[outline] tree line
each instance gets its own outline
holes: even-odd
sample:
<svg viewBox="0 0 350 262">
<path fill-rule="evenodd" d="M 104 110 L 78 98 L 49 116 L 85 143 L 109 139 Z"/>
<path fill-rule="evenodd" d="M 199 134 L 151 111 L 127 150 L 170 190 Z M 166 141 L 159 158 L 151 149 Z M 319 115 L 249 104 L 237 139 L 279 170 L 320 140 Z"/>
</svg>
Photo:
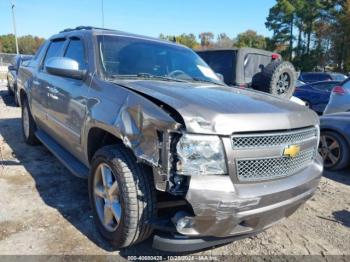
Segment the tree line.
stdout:
<svg viewBox="0 0 350 262">
<path fill-rule="evenodd" d="M 350 72 L 350 0 L 277 0 L 276 3 L 270 10 L 265 24 L 267 28 L 273 32 L 271 40 L 271 47 L 275 50 L 280 52 L 286 58 L 293 61 L 295 65 L 303 70 L 324 70 L 328 69 L 346 72 Z"/>
<path fill-rule="evenodd" d="M 176 35 L 168 35 L 160 34 L 159 37 L 161 39 L 167 40 L 179 43 L 187 46 L 193 49 L 202 49 L 219 48 L 246 47 L 250 47 L 264 49 L 268 49 L 270 42 L 268 38 L 261 35 L 257 34 L 257 32 L 252 30 L 248 30 L 244 32 L 239 34 L 235 38 L 231 38 L 225 33 L 221 33 L 216 36 L 211 32 L 203 32 L 198 35 L 198 39 L 195 34 L 183 34 L 175 36 Z"/>
<path fill-rule="evenodd" d="M 35 36 L 29 35 L 24 36 L 18 37 L 18 45 L 19 53 L 22 54 L 35 54 L 36 51 L 45 40 L 46 39 Z M 6 35 L 0 35 L 0 52 L 3 53 L 16 53 L 15 36 L 12 34 L 8 34 Z"/>
<path fill-rule="evenodd" d="M 216 36 L 211 32 L 206 32 L 200 33 L 197 37 L 193 34 L 182 34 L 177 36 L 160 34 L 159 38 L 177 42 L 195 49 L 246 47 L 260 48 L 280 53 L 285 60 L 292 61 L 295 66 L 300 70 L 305 71 L 321 71 L 328 70 L 339 71 L 347 73 L 350 71 L 350 0 L 276 0 L 275 5 L 269 9 L 269 13 L 266 19 L 265 25 L 272 33 L 272 37 L 265 37 L 252 30 L 248 30 L 231 39 L 224 32 Z"/>
<path fill-rule="evenodd" d="M 215 35 L 211 32 L 203 32 L 198 35 L 190 34 L 172 35 L 160 34 L 159 38 L 177 42 L 194 49 L 246 47 L 250 47 L 264 49 L 277 52 L 281 54 L 285 60 L 290 60 L 298 69 L 303 71 L 324 70 L 331 70 L 349 73 L 350 71 L 350 0 L 276 0 L 275 5 L 271 7 L 267 16 L 265 24 L 267 28 L 272 32 L 272 37 L 265 37 L 252 30 L 248 30 L 239 34 L 235 37 L 231 38 L 225 33 Z M 45 39 L 36 36 L 29 35 L 18 38 L 19 52 L 25 54 L 33 54 Z M 15 53 L 15 39 L 13 34 L 9 34 L 0 36 L 0 52 L 9 53 Z"/>
</svg>

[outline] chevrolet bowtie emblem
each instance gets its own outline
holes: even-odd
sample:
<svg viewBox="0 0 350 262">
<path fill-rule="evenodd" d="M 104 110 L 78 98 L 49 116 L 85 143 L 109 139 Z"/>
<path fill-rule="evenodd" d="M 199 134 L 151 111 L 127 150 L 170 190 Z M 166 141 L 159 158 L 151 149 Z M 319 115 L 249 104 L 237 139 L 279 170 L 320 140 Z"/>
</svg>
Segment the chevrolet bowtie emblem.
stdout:
<svg viewBox="0 0 350 262">
<path fill-rule="evenodd" d="M 284 148 L 283 155 L 284 157 L 288 157 L 293 158 L 297 156 L 299 154 L 300 150 L 300 146 L 298 145 L 289 145 Z"/>
</svg>

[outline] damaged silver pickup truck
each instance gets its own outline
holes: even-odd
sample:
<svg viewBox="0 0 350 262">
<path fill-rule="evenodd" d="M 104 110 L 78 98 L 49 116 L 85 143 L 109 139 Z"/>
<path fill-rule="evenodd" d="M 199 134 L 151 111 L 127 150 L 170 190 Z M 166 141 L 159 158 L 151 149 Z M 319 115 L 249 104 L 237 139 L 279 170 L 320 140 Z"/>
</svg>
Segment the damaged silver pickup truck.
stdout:
<svg viewBox="0 0 350 262">
<path fill-rule="evenodd" d="M 274 96 L 250 90 L 242 90 L 226 86 L 198 55 L 186 47 L 165 41 L 111 30 L 88 27 L 80 27 L 73 29 L 67 29 L 52 37 L 43 45 L 30 63 L 19 70 L 18 89 L 22 111 L 23 134 L 26 142 L 32 145 L 42 142 L 75 175 L 89 179 L 89 194 L 95 221 L 100 233 L 117 248 L 127 247 L 153 236 L 153 246 L 158 249 L 172 251 L 188 251 L 222 244 L 260 232 L 280 220 L 290 215 L 312 195 L 316 189 L 322 172 L 322 162 L 317 150 L 319 135 L 319 120 L 315 113 L 306 108 Z"/>
</svg>

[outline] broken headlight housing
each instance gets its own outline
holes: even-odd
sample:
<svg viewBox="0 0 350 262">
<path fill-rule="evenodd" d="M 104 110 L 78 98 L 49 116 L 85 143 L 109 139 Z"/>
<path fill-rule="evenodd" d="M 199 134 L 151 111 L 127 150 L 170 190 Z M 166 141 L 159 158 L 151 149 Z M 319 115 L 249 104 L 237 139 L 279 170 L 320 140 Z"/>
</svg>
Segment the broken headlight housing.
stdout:
<svg viewBox="0 0 350 262">
<path fill-rule="evenodd" d="M 200 135 L 184 134 L 179 140 L 176 147 L 177 151 L 177 156 L 178 160 L 176 166 L 177 174 L 182 175 L 190 176 L 195 175 L 218 175 L 227 174 L 227 170 L 224 151 L 223 144 L 221 140 L 218 136 L 210 135 Z"/>
</svg>

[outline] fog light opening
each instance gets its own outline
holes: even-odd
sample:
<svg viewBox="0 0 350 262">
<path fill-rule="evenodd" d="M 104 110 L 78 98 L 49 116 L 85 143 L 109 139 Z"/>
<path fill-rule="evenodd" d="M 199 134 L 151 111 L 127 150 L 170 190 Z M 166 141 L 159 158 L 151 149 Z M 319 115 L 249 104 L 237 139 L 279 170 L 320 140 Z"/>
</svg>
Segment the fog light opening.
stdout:
<svg viewBox="0 0 350 262">
<path fill-rule="evenodd" d="M 176 227 L 177 231 L 181 232 L 182 231 L 185 229 L 191 229 L 193 226 L 193 219 L 191 218 L 189 213 L 184 211 L 178 211 L 171 220 L 173 220 L 172 221 Z"/>
</svg>

